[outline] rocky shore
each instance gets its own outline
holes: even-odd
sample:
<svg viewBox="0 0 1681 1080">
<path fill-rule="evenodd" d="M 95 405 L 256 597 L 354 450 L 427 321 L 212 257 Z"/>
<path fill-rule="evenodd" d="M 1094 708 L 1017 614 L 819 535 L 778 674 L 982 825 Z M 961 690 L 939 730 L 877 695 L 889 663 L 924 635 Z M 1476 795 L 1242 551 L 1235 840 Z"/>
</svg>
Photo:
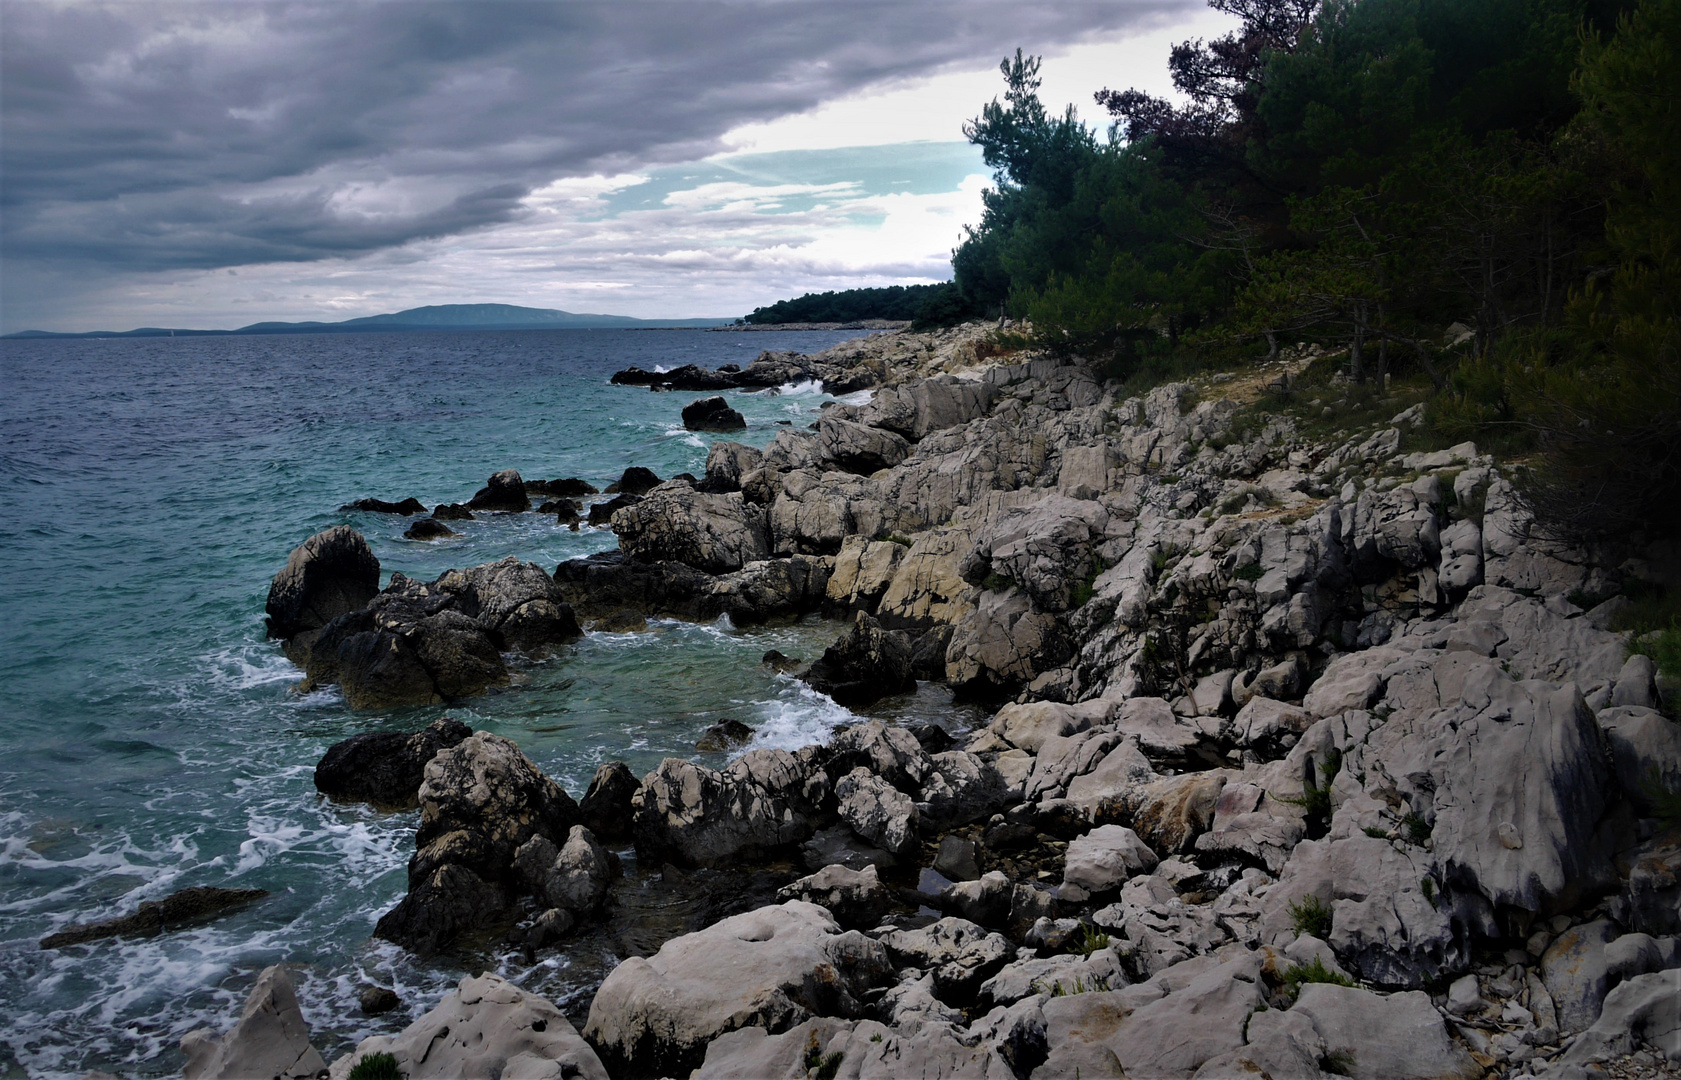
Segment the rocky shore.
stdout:
<svg viewBox="0 0 1681 1080">
<path fill-rule="evenodd" d="M 597 990 L 580 1031 L 551 1004 L 491 973 L 470 979 L 399 1035 L 373 1037 L 329 1066 L 333 1080 L 369 1075 L 389 1054 L 402 1076 L 572 1077 L 1550 1077 L 1681 1075 L 1681 738 L 1676 687 L 1611 626 L 1631 582 L 1662 579 L 1673 548 L 1578 551 L 1532 537 L 1509 467 L 1468 444 L 1429 452 L 1410 445 L 1421 411 L 1397 402 L 1393 420 L 1319 435 L 1254 398 L 1289 391 L 1318 353 L 1292 350 L 1270 367 L 1127 397 L 1084 365 L 1002 350 L 975 328 L 933 335 L 881 334 L 810 357 L 768 353 L 742 370 L 619 373 L 615 383 L 702 392 L 819 379 L 833 393 L 873 389 L 867 403 L 829 405 L 811 430 L 783 429 L 767 447 L 715 443 L 702 477 L 631 477 L 571 516 L 610 526 L 620 549 L 548 569 L 513 560 L 379 588 L 379 564 L 353 529 L 334 528 L 304 542 L 273 581 L 270 629 L 312 683 L 338 683 L 353 708 L 454 702 L 508 679 L 510 665 L 589 631 L 660 615 L 749 625 L 820 612 L 842 620 L 836 642 L 797 676 L 855 709 L 934 680 L 994 711 L 979 731 L 865 721 L 801 751 L 751 749 L 720 770 L 672 757 L 642 778 L 611 762 L 575 800 L 506 740 L 444 719 L 413 735 L 361 736 L 328 752 L 316 780 L 328 796 L 422 810 L 406 896 L 374 933 L 422 954 L 499 934 L 537 954 L 618 913 L 622 851 L 674 878 L 718 868 L 755 873 L 776 895 L 623 959 Z M 186 1077 L 320 1074 L 286 969 L 264 971 L 234 1029 L 188 1035 Z M 518 474 L 499 474 L 482 494 L 502 512 L 531 512 Z"/>
</svg>

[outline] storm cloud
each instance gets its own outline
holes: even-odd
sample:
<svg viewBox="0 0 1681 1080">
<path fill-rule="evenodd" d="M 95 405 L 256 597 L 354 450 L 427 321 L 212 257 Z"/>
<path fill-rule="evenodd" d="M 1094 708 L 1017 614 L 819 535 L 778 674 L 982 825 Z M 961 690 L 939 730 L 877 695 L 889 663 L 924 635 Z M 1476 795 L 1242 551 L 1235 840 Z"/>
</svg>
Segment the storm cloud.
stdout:
<svg viewBox="0 0 1681 1080">
<path fill-rule="evenodd" d="M 8 4 L 2 58 L 5 135 L 0 180 L 6 258 L 100 263 L 149 270 L 311 260 L 379 249 L 508 221 L 521 213 L 525 194 L 558 177 L 617 172 L 705 156 L 733 126 L 804 110 L 861 87 L 997 54 L 1010 43 L 1067 40 L 1137 22 L 1176 4 L 802 3 L 406 3 L 113 5 Z"/>
</svg>

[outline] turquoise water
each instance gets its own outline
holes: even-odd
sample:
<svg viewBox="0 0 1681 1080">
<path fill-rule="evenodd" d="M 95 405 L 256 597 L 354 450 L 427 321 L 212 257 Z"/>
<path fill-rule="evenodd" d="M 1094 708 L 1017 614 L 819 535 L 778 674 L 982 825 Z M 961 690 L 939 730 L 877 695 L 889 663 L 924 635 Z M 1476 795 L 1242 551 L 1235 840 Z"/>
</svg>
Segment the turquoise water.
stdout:
<svg viewBox="0 0 1681 1080">
<path fill-rule="evenodd" d="M 0 669 L 9 705 L 0 724 L 0 1075 L 73 1076 L 94 1068 L 148 1077 L 180 1070 L 179 1037 L 197 1025 L 227 1026 L 258 969 L 282 959 L 300 966 L 300 999 L 328 1060 L 366 1035 L 400 1028 L 471 968 L 490 966 L 574 1008 L 615 957 L 613 940 L 597 935 L 533 965 L 512 951 L 423 964 L 368 936 L 375 920 L 402 896 L 416 817 L 324 803 L 313 790 L 312 767 L 330 743 L 360 731 L 417 728 L 443 712 L 511 738 L 577 797 L 599 762 L 626 759 L 639 774 L 670 754 L 722 764 L 692 749 L 701 729 L 728 716 L 758 728 L 757 744 L 794 747 L 818 740 L 854 715 L 757 663 L 766 648 L 809 658 L 837 632 L 820 621 L 740 632 L 728 626 L 657 622 L 644 634 L 594 635 L 521 673 L 510 688 L 453 707 L 354 715 L 333 690 L 295 695 L 297 672 L 262 635 L 267 582 L 297 542 L 332 523 L 349 522 L 364 532 L 384 568 L 422 578 L 514 554 L 545 566 L 616 545 L 607 529 L 569 531 L 534 513 L 453 524 L 463 536 L 431 545 L 403 540 L 407 519 L 336 511 L 356 497 L 462 502 L 496 469 L 517 468 L 529 479 L 579 475 L 603 487 L 630 464 L 699 474 L 712 437 L 682 431 L 677 413 L 693 396 L 608 386 L 615 369 L 750 361 L 762 349 L 815 351 L 856 333 L 546 332 L 0 342 L 0 491 L 11 514 L 0 536 Z M 41 952 L 38 938 L 66 924 L 111 916 L 190 885 L 268 888 L 273 896 L 233 916 L 184 932 Z M 727 394 L 750 422 L 742 441 L 768 444 L 780 419 L 809 424 L 825 397 L 808 385 L 772 394 Z M 372 982 L 397 987 L 406 1005 L 386 1018 L 360 1017 L 354 994 Z M 950 715 L 945 693 L 931 686 L 885 710 L 903 716 Z"/>
</svg>

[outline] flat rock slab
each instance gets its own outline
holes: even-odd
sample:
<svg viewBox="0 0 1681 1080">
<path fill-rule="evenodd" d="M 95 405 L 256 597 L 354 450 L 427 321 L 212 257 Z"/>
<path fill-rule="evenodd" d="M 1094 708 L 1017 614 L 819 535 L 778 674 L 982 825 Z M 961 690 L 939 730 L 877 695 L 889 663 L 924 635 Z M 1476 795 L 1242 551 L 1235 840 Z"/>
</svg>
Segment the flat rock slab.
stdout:
<svg viewBox="0 0 1681 1080">
<path fill-rule="evenodd" d="M 267 896 L 267 889 L 227 889 L 212 887 L 194 887 L 179 891 L 160 901 L 144 901 L 134 913 L 113 919 L 70 926 L 43 939 L 40 944 L 41 949 L 56 949 L 114 936 L 152 936 L 176 927 L 204 921 Z"/>
</svg>

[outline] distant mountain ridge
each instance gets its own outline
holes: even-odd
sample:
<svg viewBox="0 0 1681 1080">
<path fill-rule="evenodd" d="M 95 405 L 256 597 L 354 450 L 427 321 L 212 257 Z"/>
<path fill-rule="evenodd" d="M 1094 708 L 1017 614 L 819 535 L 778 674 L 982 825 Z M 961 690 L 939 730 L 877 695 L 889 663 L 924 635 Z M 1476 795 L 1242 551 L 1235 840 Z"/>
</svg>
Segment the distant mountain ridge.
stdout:
<svg viewBox="0 0 1681 1080">
<path fill-rule="evenodd" d="M 32 330 L 3 335 L 8 339 L 33 338 L 139 337 L 309 333 L 380 332 L 429 330 L 491 330 L 587 328 L 701 328 L 731 324 L 735 320 L 724 318 L 678 319 L 661 320 L 599 314 L 586 314 L 502 304 L 448 304 L 423 306 L 398 312 L 334 322 L 260 322 L 233 330 L 210 330 L 145 327 L 123 332 L 105 331 L 66 333 Z"/>
</svg>

